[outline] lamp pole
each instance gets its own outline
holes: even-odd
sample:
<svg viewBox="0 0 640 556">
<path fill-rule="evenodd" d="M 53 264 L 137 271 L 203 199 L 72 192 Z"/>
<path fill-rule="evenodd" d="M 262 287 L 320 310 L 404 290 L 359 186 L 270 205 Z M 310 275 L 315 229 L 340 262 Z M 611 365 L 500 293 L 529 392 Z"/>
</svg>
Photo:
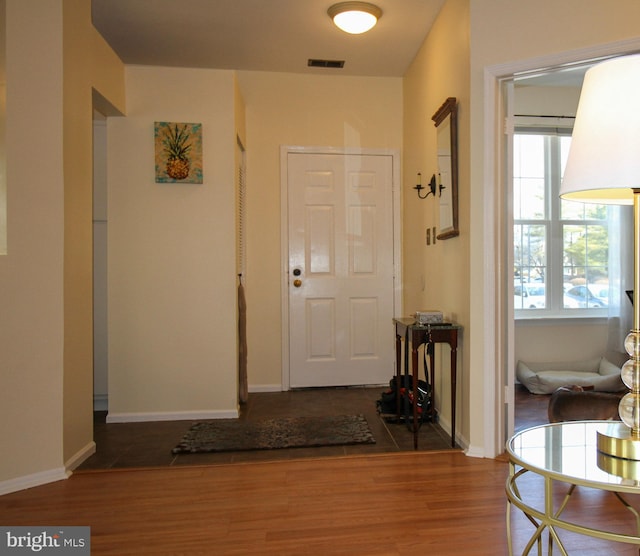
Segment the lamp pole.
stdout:
<svg viewBox="0 0 640 556">
<path fill-rule="evenodd" d="M 623 367 L 622 378 L 626 386 L 630 388 L 630 392 L 621 400 L 619 412 L 622 419 L 631 429 L 631 438 L 640 440 L 640 251 L 640 189 L 633 188 L 634 230 L 634 260 L 633 327 L 625 342 L 625 349 L 631 358 Z M 624 418 L 628 416 L 628 421 Z"/>
</svg>

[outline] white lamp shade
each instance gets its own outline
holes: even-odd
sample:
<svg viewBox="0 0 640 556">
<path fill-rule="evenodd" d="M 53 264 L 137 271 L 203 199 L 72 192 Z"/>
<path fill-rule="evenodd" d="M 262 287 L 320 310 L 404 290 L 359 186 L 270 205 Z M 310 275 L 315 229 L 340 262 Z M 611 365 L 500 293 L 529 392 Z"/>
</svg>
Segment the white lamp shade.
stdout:
<svg viewBox="0 0 640 556">
<path fill-rule="evenodd" d="M 337 27 L 346 32 L 352 34 L 361 34 L 373 28 L 382 14 L 382 10 L 378 7 L 372 4 L 366 2 L 352 1 L 346 1 L 332 6 L 328 9 L 328 13 Z"/>
<path fill-rule="evenodd" d="M 571 145 L 559 195 L 564 199 L 607 204 L 633 204 L 633 188 L 640 188 L 640 54 L 604 61 L 586 72 L 575 121 Z"/>
</svg>

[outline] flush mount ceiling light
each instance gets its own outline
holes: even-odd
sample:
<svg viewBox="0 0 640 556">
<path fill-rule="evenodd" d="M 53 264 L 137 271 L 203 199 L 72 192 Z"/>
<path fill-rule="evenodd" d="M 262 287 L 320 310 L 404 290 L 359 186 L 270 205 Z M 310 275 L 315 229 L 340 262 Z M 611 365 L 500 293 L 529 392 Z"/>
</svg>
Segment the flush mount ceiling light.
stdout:
<svg viewBox="0 0 640 556">
<path fill-rule="evenodd" d="M 337 27 L 346 32 L 352 34 L 361 34 L 373 28 L 382 14 L 382 10 L 379 7 L 367 2 L 353 1 L 348 1 L 332 5 L 327 12 Z"/>
</svg>

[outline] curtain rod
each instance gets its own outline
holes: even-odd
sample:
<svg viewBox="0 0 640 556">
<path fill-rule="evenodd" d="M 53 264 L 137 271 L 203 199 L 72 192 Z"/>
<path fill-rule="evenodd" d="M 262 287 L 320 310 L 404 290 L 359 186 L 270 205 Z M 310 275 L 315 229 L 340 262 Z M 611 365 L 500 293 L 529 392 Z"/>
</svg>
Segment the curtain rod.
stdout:
<svg viewBox="0 0 640 556">
<path fill-rule="evenodd" d="M 564 116 L 552 115 L 520 114 L 514 114 L 514 117 L 533 117 L 544 118 L 565 119 L 575 119 L 575 116 Z"/>
</svg>

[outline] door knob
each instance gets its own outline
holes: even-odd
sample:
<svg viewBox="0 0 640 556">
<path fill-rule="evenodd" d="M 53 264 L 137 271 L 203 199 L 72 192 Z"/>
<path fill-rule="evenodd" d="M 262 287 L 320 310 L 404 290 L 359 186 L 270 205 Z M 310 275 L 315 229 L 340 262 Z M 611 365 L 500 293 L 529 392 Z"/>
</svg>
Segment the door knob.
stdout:
<svg viewBox="0 0 640 556">
<path fill-rule="evenodd" d="M 299 279 L 295 279 L 293 282 L 293 285 L 297 288 L 301 287 L 302 283 L 303 282 Z"/>
</svg>

